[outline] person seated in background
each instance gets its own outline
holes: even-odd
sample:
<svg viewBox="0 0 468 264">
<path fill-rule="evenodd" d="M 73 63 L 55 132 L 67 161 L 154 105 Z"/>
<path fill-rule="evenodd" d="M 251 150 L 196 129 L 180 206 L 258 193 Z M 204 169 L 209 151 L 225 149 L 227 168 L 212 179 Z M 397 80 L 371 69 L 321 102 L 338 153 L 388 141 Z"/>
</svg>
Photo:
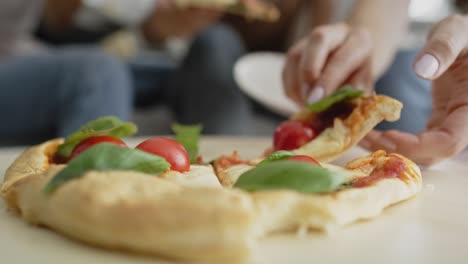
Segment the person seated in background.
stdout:
<svg viewBox="0 0 468 264">
<path fill-rule="evenodd" d="M 0 89 L 0 145 L 30 144 L 39 142 L 48 138 L 67 135 L 75 130 L 88 121 L 104 115 L 113 115 L 123 119 L 128 119 L 131 112 L 132 91 L 128 71 L 123 65 L 112 57 L 96 49 L 80 47 L 56 49 L 45 46 L 34 39 L 32 34 L 41 14 L 44 1 L 38 0 L 1 0 L 0 5 Z"/>
<path fill-rule="evenodd" d="M 289 51 L 288 62 L 293 61 L 296 65 L 311 66 L 286 82 L 286 91 L 290 98 L 301 104 L 314 101 L 348 83 L 362 89 L 370 89 L 376 86 L 378 92 L 395 97 L 407 104 L 399 121 L 393 124 L 383 123 L 380 128 L 396 127 L 408 132 L 413 132 L 421 129 L 430 112 L 429 97 L 429 82 L 416 78 L 407 62 L 412 61 L 417 54 L 416 50 L 398 50 L 408 23 L 408 10 L 409 0 L 383 0 L 379 1 L 367 0 L 354 1 L 351 11 L 345 19 L 337 23 L 332 23 L 337 12 L 343 8 L 344 1 L 330 0 L 316 0 L 312 1 L 296 0 L 274 0 L 281 11 L 281 19 L 275 23 L 247 21 L 231 15 L 223 16 L 217 27 L 203 31 L 196 39 L 192 47 L 197 53 L 192 55 L 200 64 L 210 63 L 209 78 L 188 79 L 189 84 L 183 79 L 177 80 L 180 87 L 228 87 L 235 91 L 237 86 L 232 75 L 233 66 L 240 57 L 250 52 L 261 51 L 273 51 L 286 52 L 295 42 L 299 43 Z M 194 76 L 207 76 L 204 66 L 190 68 Z M 408 98 L 419 97 L 419 101 L 408 102 Z M 366 50 L 373 48 L 372 56 L 368 56 Z M 299 57 L 300 53 L 307 53 L 307 57 Z M 309 50 L 303 51 L 306 46 Z"/>
<path fill-rule="evenodd" d="M 216 40 L 225 43 L 235 42 L 236 37 L 221 25 L 215 24 L 223 14 L 211 10 L 201 9 L 178 9 L 171 0 L 140 0 L 136 1 L 122 0 L 98 0 L 94 1 L 82 0 L 48 0 L 42 31 L 42 36 L 59 43 L 80 41 L 94 44 L 120 29 L 130 29 L 138 32 L 152 50 L 158 50 L 173 39 L 184 40 L 194 39 L 185 57 L 178 63 L 166 58 L 138 56 L 126 61 L 132 74 L 136 107 L 166 104 L 174 111 L 178 123 L 199 123 L 203 125 L 205 134 L 252 134 L 252 116 L 248 102 L 236 86 L 226 84 L 221 80 L 230 79 L 233 83 L 231 71 L 220 72 L 216 69 L 221 66 L 219 61 L 212 61 L 213 56 L 220 57 L 229 56 L 238 58 L 244 52 L 238 47 L 231 47 L 205 41 L 207 35 L 217 35 Z M 81 39 L 69 36 L 68 31 L 80 33 Z"/>
</svg>

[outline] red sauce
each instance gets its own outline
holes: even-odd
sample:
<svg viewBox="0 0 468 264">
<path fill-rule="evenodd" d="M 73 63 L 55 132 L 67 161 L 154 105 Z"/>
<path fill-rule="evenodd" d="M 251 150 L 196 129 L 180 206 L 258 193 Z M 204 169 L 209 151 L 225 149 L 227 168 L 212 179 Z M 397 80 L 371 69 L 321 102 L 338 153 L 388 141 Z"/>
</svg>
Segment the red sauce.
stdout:
<svg viewBox="0 0 468 264">
<path fill-rule="evenodd" d="M 355 104 L 350 101 L 345 101 L 336 104 L 332 106 L 324 112 L 318 113 L 312 113 L 309 115 L 298 121 L 301 121 L 307 124 L 314 129 L 314 130 L 318 135 L 326 129 L 333 126 L 335 118 L 343 119 L 344 120 L 351 114 L 355 108 Z"/>
<path fill-rule="evenodd" d="M 235 152 L 231 155 L 224 155 L 219 158 L 215 161 L 215 167 L 221 169 L 226 169 L 233 166 L 243 164 L 249 165 L 253 165 L 250 161 L 244 160 L 241 159 L 237 152 Z"/>
<path fill-rule="evenodd" d="M 353 184 L 352 187 L 358 188 L 365 187 L 369 186 L 383 179 L 396 178 L 400 178 L 406 170 L 406 165 L 402 160 L 397 157 L 390 156 L 390 159 L 382 166 L 374 169 L 369 176 L 357 179 Z"/>
</svg>

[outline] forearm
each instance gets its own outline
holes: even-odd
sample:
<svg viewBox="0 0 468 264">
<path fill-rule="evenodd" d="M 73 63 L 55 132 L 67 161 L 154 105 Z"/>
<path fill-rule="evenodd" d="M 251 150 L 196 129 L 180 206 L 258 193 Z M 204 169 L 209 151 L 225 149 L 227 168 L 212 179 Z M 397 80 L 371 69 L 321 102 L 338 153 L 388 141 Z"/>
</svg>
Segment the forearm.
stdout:
<svg viewBox="0 0 468 264">
<path fill-rule="evenodd" d="M 370 33 L 373 42 L 372 67 L 372 75 L 377 80 L 386 70 L 390 65 L 405 33 L 407 32 L 408 18 L 408 8 L 410 0 L 357 0 L 357 1 L 347 21 L 350 26 L 361 27 L 367 29 Z"/>
</svg>

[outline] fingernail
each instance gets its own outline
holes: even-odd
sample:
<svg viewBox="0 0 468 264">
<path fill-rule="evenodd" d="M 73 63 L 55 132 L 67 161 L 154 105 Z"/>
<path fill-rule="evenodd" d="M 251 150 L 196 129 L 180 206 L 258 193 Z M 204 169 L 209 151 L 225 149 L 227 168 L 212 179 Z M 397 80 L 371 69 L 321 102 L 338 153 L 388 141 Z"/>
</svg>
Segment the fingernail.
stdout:
<svg viewBox="0 0 468 264">
<path fill-rule="evenodd" d="M 307 102 L 310 104 L 314 103 L 318 101 L 323 97 L 325 93 L 324 88 L 320 87 L 316 87 L 314 88 L 313 88 L 307 99 Z"/>
<path fill-rule="evenodd" d="M 439 62 L 434 56 L 429 54 L 425 54 L 419 59 L 415 65 L 415 70 L 416 74 L 423 78 L 431 78 L 435 75 L 439 68 Z"/>
<path fill-rule="evenodd" d="M 382 137 L 382 138 L 379 139 L 379 143 L 388 151 L 392 151 L 392 152 L 396 150 L 396 145 L 391 141 L 387 139 Z"/>
</svg>

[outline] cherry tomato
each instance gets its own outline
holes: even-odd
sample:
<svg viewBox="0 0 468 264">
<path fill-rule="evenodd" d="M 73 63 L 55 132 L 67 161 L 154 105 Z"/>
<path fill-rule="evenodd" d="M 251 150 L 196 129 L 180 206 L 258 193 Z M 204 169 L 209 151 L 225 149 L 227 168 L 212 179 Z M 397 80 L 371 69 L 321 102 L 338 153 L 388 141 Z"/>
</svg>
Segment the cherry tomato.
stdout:
<svg viewBox="0 0 468 264">
<path fill-rule="evenodd" d="M 185 172 L 189 171 L 190 167 L 190 161 L 189 156 L 185 148 L 178 142 L 172 139 L 166 138 L 151 138 L 139 144 L 136 148 L 149 153 L 165 158 L 171 165 L 171 169 L 180 172 Z"/>
<path fill-rule="evenodd" d="M 314 165 L 321 166 L 319 162 L 313 158 L 305 155 L 295 155 L 297 156 L 293 156 L 289 158 L 288 159 L 288 160 L 302 162 L 310 163 Z"/>
<path fill-rule="evenodd" d="M 76 145 L 71 154 L 69 160 L 71 160 L 82 152 L 95 145 L 101 143 L 107 143 L 116 145 L 122 147 L 127 148 L 127 146 L 123 141 L 118 138 L 113 137 L 109 136 L 94 136 L 96 137 L 91 137 L 86 139 L 82 141 L 77 145 Z"/>
<path fill-rule="evenodd" d="M 290 120 L 282 123 L 277 127 L 274 133 L 274 150 L 291 150 L 296 149 L 302 146 L 313 139 L 317 136 L 316 132 L 310 127 L 307 126 L 301 122 L 297 121 Z"/>
</svg>

